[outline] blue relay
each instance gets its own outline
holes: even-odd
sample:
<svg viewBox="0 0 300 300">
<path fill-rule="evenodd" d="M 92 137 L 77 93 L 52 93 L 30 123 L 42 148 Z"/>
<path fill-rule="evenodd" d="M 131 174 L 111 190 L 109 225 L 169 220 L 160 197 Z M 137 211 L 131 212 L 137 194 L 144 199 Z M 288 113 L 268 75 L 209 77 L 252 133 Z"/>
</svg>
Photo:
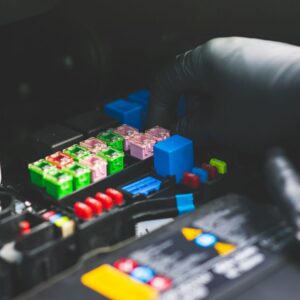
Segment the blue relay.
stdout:
<svg viewBox="0 0 300 300">
<path fill-rule="evenodd" d="M 129 125 L 135 128 L 140 129 L 141 129 L 142 125 L 142 106 L 136 103 L 133 103 L 123 99 L 117 99 L 117 100 L 110 102 L 106 104 L 104 110 L 107 115 L 119 121 L 120 123 Z"/>
<path fill-rule="evenodd" d="M 162 182 L 159 180 L 151 176 L 149 176 L 142 179 L 128 185 L 121 187 L 121 189 L 125 191 L 134 196 L 137 195 L 142 194 L 140 195 L 148 196 L 149 194 L 157 191 L 160 190 Z"/>
<path fill-rule="evenodd" d="M 133 103 L 136 103 L 142 106 L 143 108 L 143 114 L 146 115 L 147 115 L 148 109 L 149 100 L 150 96 L 150 91 L 146 89 L 142 89 L 129 94 L 127 100 Z"/>
<path fill-rule="evenodd" d="M 173 136 L 161 142 L 157 143 L 154 147 L 154 167 L 157 174 L 164 177 L 169 176 L 176 176 L 176 182 L 179 183 L 182 179 L 184 173 L 192 170 L 194 164 L 194 160 L 193 143 L 191 140 L 186 138 L 179 135 L 173 135 Z"/>
</svg>

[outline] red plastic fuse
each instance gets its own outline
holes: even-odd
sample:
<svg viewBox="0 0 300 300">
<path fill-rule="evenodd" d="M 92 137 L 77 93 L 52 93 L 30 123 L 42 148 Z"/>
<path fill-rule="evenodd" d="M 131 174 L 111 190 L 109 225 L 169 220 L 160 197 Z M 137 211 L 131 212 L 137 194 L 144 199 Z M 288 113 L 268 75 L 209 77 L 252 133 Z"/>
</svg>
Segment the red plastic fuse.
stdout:
<svg viewBox="0 0 300 300">
<path fill-rule="evenodd" d="M 89 206 L 92 210 L 95 215 L 99 215 L 103 213 L 103 207 L 102 203 L 94 198 L 90 197 L 87 197 L 85 200 L 85 204 Z"/>
<path fill-rule="evenodd" d="M 123 204 L 124 200 L 123 194 L 119 191 L 115 189 L 111 188 L 107 188 L 109 189 L 106 189 L 105 193 L 113 199 L 115 205 L 119 205 L 119 206 Z"/>
<path fill-rule="evenodd" d="M 215 179 L 218 175 L 218 171 L 216 167 L 209 165 L 211 164 L 203 163 L 201 166 L 201 168 L 205 169 L 208 172 L 210 181 L 211 179 Z"/>
<path fill-rule="evenodd" d="M 74 212 L 78 218 L 85 220 L 88 220 L 92 218 L 93 216 L 93 212 L 91 208 L 86 204 L 81 202 L 76 202 L 74 205 Z"/>
<path fill-rule="evenodd" d="M 101 202 L 101 203 L 106 210 L 111 210 L 113 207 L 114 206 L 113 199 L 109 196 L 104 193 L 98 192 L 95 196 L 96 199 Z"/>
<path fill-rule="evenodd" d="M 46 157 L 46 160 L 57 167 L 57 168 L 62 169 L 71 164 L 74 162 L 72 158 L 64 153 L 60 151 L 57 152 L 51 155 Z"/>
<path fill-rule="evenodd" d="M 114 267 L 121 271 L 125 273 L 131 273 L 138 265 L 138 264 L 135 260 L 128 258 L 123 258 L 118 260 L 114 263 Z"/>
<path fill-rule="evenodd" d="M 183 175 L 183 179 L 182 183 L 186 186 L 193 189 L 196 189 L 200 187 L 200 180 L 198 176 L 192 173 L 185 172 Z"/>
<path fill-rule="evenodd" d="M 27 234 L 30 233 L 31 229 L 31 226 L 29 222 L 25 220 L 23 222 L 22 220 L 19 224 L 19 230 L 21 235 Z"/>
</svg>

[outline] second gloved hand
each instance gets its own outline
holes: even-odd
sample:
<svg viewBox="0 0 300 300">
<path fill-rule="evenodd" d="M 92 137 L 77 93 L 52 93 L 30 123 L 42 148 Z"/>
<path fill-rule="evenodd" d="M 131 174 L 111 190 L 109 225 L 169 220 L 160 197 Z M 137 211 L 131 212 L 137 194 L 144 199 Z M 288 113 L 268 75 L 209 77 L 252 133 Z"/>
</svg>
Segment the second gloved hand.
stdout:
<svg viewBox="0 0 300 300">
<path fill-rule="evenodd" d="M 233 37 L 214 39 L 182 55 L 178 56 L 175 63 L 164 70 L 157 78 L 152 93 L 148 126 L 159 125 L 175 128 L 177 132 L 193 139 L 203 146 L 211 146 L 228 147 L 243 153 L 254 155 L 273 145 L 281 145 L 292 142 L 297 142 L 300 123 L 300 47 L 282 43 L 246 38 Z M 183 119 L 176 119 L 176 109 L 178 100 L 181 95 L 189 95 L 196 96 L 197 104 Z"/>
</svg>

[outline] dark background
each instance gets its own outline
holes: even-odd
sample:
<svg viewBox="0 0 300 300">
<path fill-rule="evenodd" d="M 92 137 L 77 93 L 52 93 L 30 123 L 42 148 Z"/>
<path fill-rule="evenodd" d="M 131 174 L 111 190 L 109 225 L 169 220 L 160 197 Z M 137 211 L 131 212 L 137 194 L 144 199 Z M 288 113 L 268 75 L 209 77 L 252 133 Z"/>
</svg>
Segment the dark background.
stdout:
<svg viewBox="0 0 300 300">
<path fill-rule="evenodd" d="M 0 148 L 0 157 L 7 157 L 8 151 L 31 132 L 47 123 L 63 119 L 80 112 L 101 107 L 103 102 L 141 87 L 148 87 L 158 71 L 179 53 L 215 37 L 236 35 L 276 40 L 300 45 L 299 25 L 300 15 L 300 1 L 296 0 L 158 0 L 151 1 L 141 0 L 65 0 L 29 1 L 10 0 L 14 8 L 5 10 L 8 0 L 3 0 L 0 4 L 0 23 L 9 23 L 0 26 L 0 134 L 2 141 Z M 30 16 L 22 19 L 23 15 Z"/>
</svg>

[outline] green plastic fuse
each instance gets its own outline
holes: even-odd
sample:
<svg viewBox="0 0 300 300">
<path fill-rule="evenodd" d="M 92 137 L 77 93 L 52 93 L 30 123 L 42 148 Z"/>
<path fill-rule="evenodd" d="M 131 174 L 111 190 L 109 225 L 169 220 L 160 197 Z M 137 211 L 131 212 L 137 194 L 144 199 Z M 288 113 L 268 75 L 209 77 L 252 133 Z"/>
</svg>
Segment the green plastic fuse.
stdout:
<svg viewBox="0 0 300 300">
<path fill-rule="evenodd" d="M 62 170 L 67 174 L 68 174 L 73 177 L 73 189 L 76 190 L 83 188 L 87 186 L 91 183 L 91 171 L 86 167 L 76 162 L 68 166 L 64 169 Z"/>
<path fill-rule="evenodd" d="M 107 161 L 108 164 L 107 167 L 108 174 L 111 175 L 123 170 L 124 168 L 124 153 L 120 151 L 110 148 L 108 149 L 98 153 L 97 155 Z"/>
<path fill-rule="evenodd" d="M 92 154 L 91 153 L 87 148 L 81 146 L 77 144 L 74 145 L 68 148 L 63 150 L 63 154 L 64 153 L 68 155 L 74 159 L 75 161 L 79 161 L 79 160 L 84 158 Z"/>
<path fill-rule="evenodd" d="M 97 136 L 97 138 L 104 142 L 107 145 L 112 148 L 120 151 L 124 151 L 124 144 L 125 140 L 123 137 L 116 133 L 111 130 L 108 130 L 104 132 L 100 132 Z"/>
<path fill-rule="evenodd" d="M 56 173 L 52 173 L 46 174 L 45 178 L 45 182 L 46 192 L 50 195 L 57 199 L 60 199 L 72 193 L 73 191 L 73 177 L 65 173 L 58 169 Z"/>
<path fill-rule="evenodd" d="M 55 173 L 57 169 L 57 168 L 45 160 L 43 159 L 42 159 L 38 161 L 30 164 L 28 165 L 30 176 L 31 182 L 36 185 L 40 187 L 44 187 L 45 186 L 44 179 L 45 175 L 50 172 Z"/>
<path fill-rule="evenodd" d="M 222 175 L 227 173 L 227 163 L 221 160 L 214 158 L 213 157 L 210 161 L 210 165 L 214 167 L 216 167 L 217 170 L 219 174 L 223 174 Z"/>
</svg>

